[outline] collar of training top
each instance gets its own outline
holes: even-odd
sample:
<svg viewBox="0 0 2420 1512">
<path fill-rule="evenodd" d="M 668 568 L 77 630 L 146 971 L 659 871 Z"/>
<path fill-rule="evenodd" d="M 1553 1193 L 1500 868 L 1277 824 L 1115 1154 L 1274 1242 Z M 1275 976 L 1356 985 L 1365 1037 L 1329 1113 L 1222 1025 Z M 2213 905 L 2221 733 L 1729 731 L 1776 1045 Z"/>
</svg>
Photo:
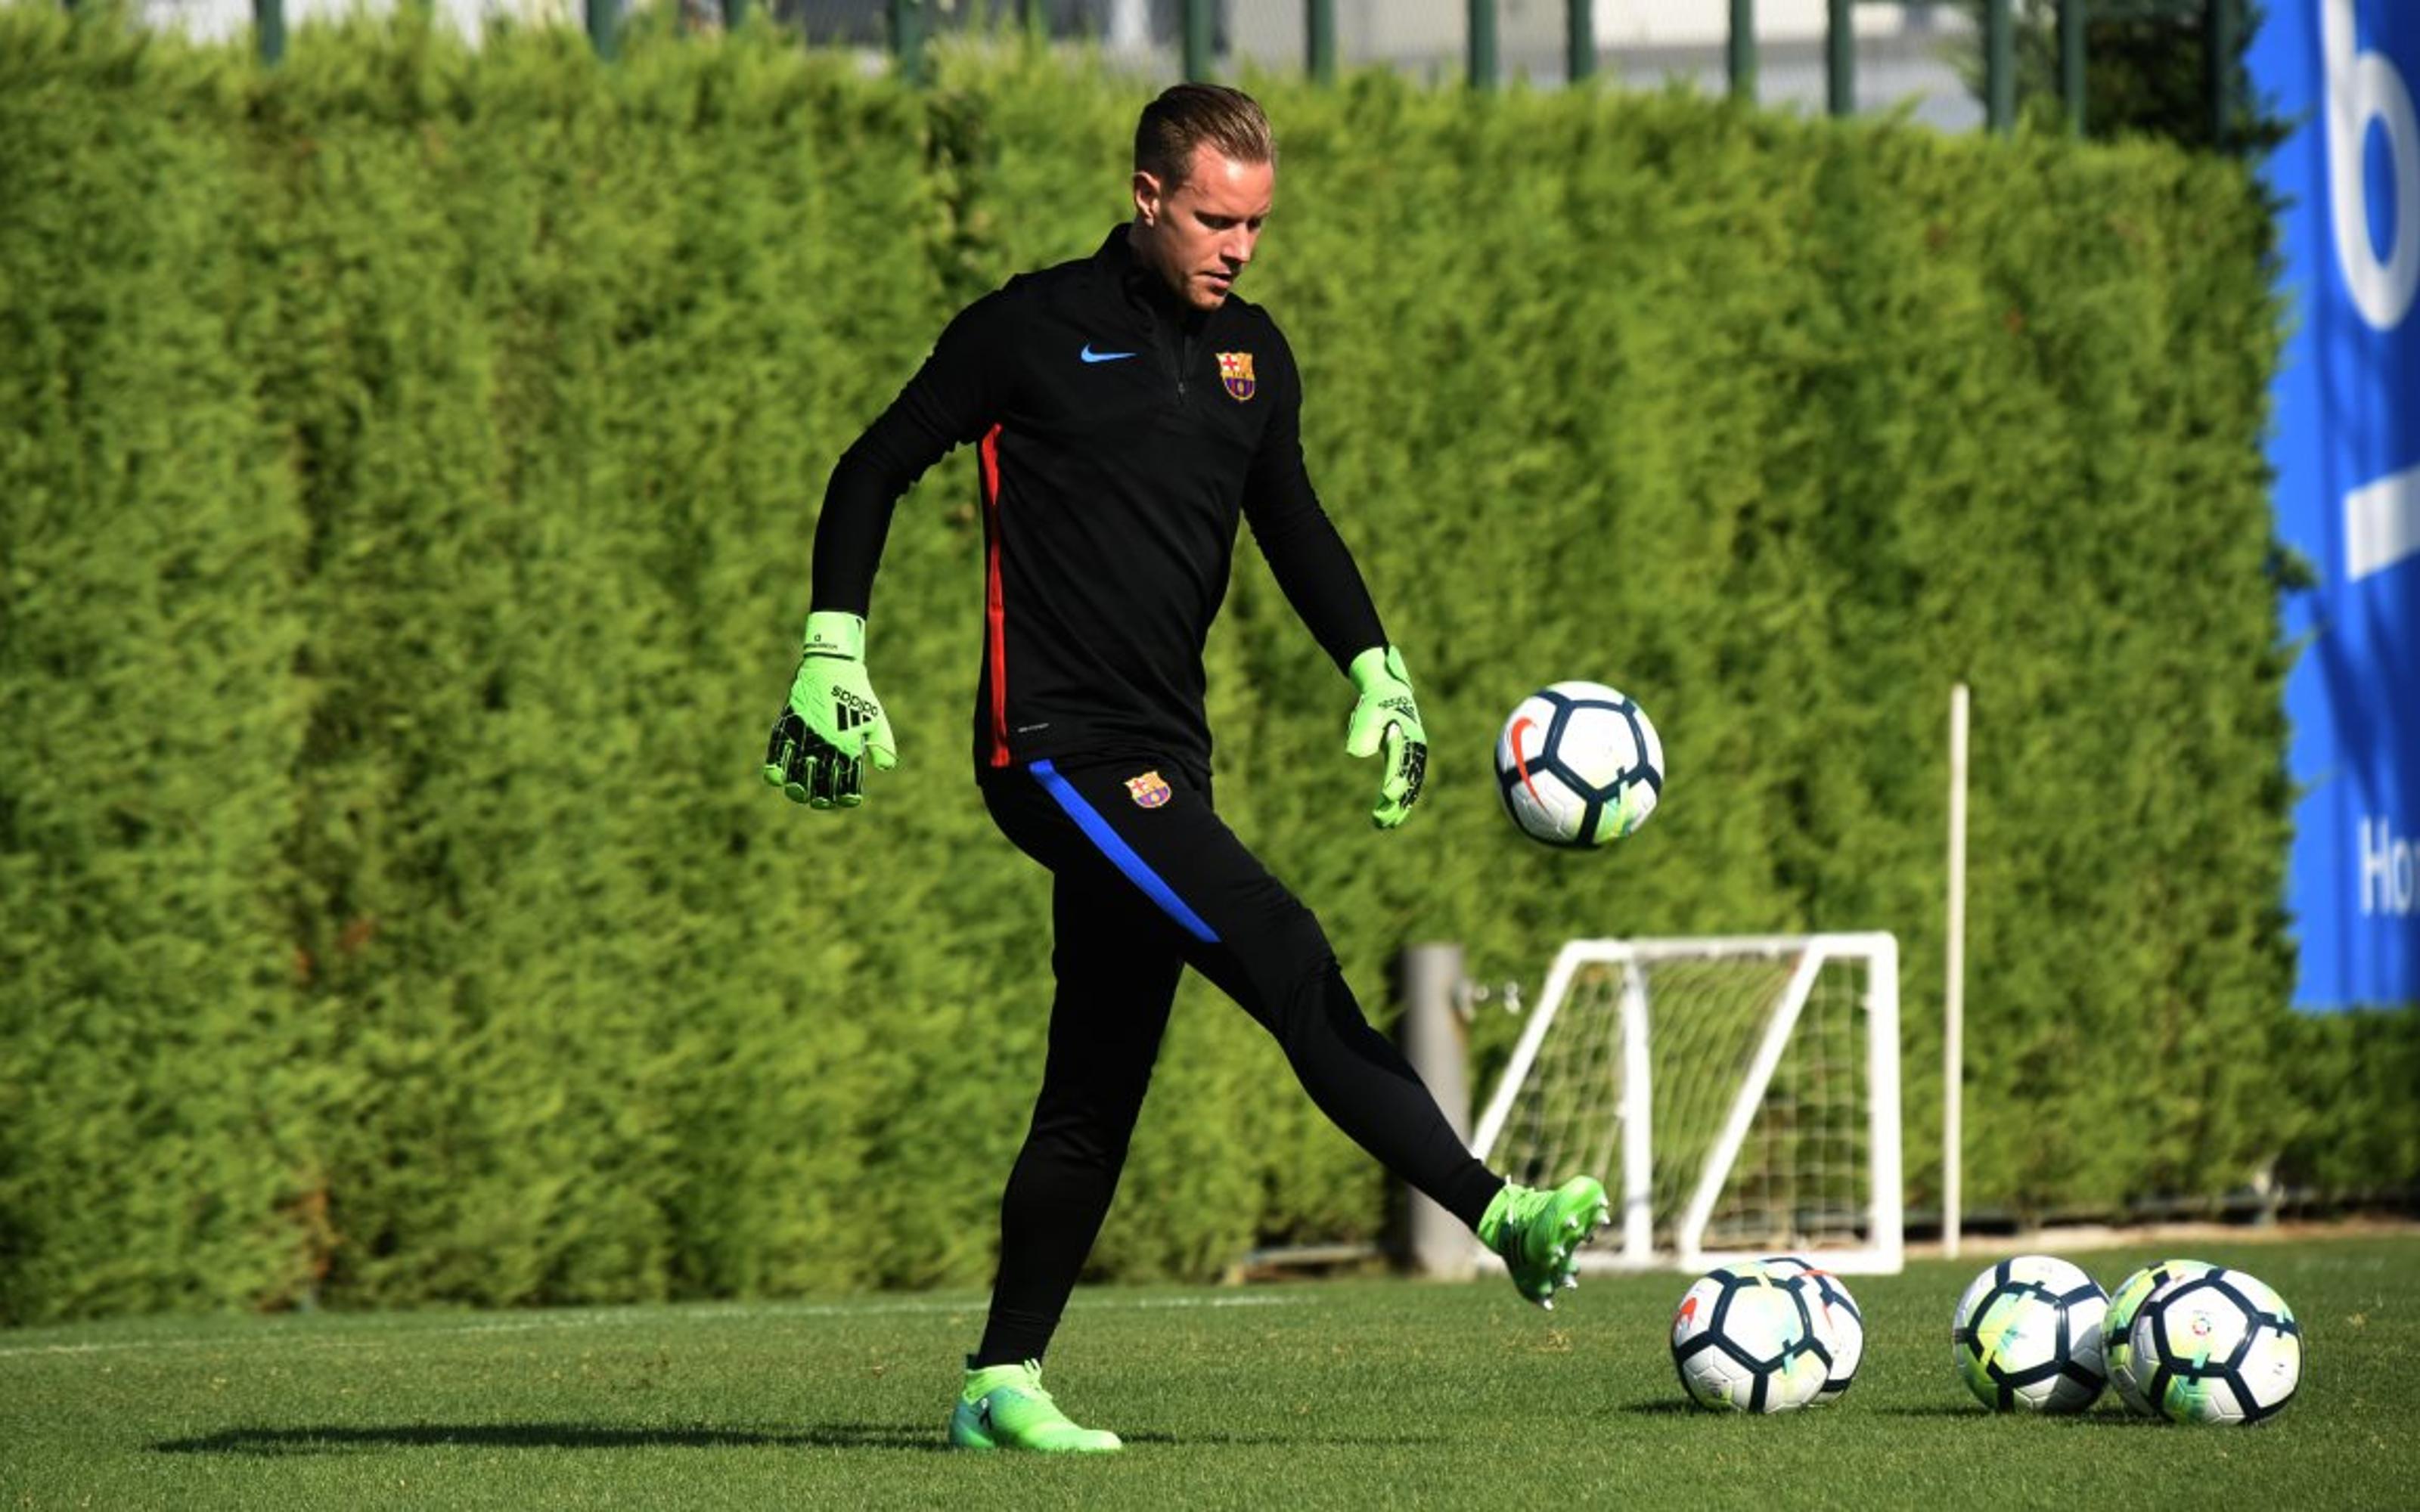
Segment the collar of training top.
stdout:
<svg viewBox="0 0 2420 1512">
<path fill-rule="evenodd" d="M 1187 305 L 1166 283 L 1162 277 L 1135 255 L 1128 239 L 1129 224 L 1122 223 L 1111 229 L 1094 257 L 1095 262 L 1130 301 L 1168 323 L 1181 326 L 1190 332 L 1199 332 L 1211 314 Z"/>
</svg>

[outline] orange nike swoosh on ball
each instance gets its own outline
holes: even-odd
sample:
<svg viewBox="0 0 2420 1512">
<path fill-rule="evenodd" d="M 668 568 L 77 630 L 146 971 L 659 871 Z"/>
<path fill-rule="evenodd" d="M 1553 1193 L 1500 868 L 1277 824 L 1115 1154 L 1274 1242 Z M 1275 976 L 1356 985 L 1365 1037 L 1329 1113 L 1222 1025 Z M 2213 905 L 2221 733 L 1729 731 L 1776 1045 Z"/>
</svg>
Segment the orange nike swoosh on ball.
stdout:
<svg viewBox="0 0 2420 1512">
<path fill-rule="evenodd" d="M 1522 735 L 1524 731 L 1533 727 L 1534 721 L 1524 716 L 1514 721 L 1509 733 L 1513 759 L 1523 785 L 1528 792 L 1533 800 L 1543 805 L 1543 800 L 1538 795 L 1530 779 L 1522 748 Z"/>
</svg>

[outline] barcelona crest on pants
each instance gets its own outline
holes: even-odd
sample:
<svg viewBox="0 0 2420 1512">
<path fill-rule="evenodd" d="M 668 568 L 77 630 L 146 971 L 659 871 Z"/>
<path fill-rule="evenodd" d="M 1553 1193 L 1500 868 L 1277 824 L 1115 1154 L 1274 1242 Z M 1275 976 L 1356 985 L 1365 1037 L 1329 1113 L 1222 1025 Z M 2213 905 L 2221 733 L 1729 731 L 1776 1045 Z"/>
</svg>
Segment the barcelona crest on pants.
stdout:
<svg viewBox="0 0 2420 1512">
<path fill-rule="evenodd" d="M 1156 771 L 1153 770 L 1125 780 L 1133 801 L 1140 807 L 1154 809 L 1168 803 L 1172 791 Z"/>
<path fill-rule="evenodd" d="M 1223 384 L 1227 393 L 1237 401 L 1246 401 L 1252 397 L 1256 388 L 1252 354 L 1249 352 L 1221 352 L 1217 354 Z"/>
</svg>

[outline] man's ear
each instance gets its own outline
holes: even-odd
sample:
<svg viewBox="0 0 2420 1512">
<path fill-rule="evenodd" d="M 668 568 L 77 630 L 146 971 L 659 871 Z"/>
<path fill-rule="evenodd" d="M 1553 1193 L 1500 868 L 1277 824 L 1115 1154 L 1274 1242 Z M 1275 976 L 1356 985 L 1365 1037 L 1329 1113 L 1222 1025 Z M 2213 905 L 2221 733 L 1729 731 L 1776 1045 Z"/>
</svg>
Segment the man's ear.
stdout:
<svg viewBox="0 0 2420 1512">
<path fill-rule="evenodd" d="M 1138 218 L 1147 226 L 1155 224 L 1164 208 L 1164 189 L 1156 176 L 1139 168 L 1134 172 L 1131 186 Z"/>
</svg>

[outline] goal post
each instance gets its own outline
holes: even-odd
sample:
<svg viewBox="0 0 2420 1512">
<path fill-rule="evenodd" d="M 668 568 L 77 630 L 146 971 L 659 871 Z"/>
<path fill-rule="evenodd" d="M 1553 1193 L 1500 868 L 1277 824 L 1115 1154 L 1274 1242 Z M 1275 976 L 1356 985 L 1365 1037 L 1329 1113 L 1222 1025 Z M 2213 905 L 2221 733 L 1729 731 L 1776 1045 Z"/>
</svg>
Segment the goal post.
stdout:
<svg viewBox="0 0 2420 1512">
<path fill-rule="evenodd" d="M 1897 943 L 1887 933 L 1569 942 L 1562 949 L 1473 1134 L 1476 1153 L 1514 1180 L 1547 1185 L 1584 1172 L 1606 1180 L 1616 1209 L 1612 1233 L 1581 1253 L 1586 1268 L 1701 1270 L 1750 1256 L 1799 1252 L 1841 1273 L 1897 1273 L 1903 1264 Z"/>
</svg>

